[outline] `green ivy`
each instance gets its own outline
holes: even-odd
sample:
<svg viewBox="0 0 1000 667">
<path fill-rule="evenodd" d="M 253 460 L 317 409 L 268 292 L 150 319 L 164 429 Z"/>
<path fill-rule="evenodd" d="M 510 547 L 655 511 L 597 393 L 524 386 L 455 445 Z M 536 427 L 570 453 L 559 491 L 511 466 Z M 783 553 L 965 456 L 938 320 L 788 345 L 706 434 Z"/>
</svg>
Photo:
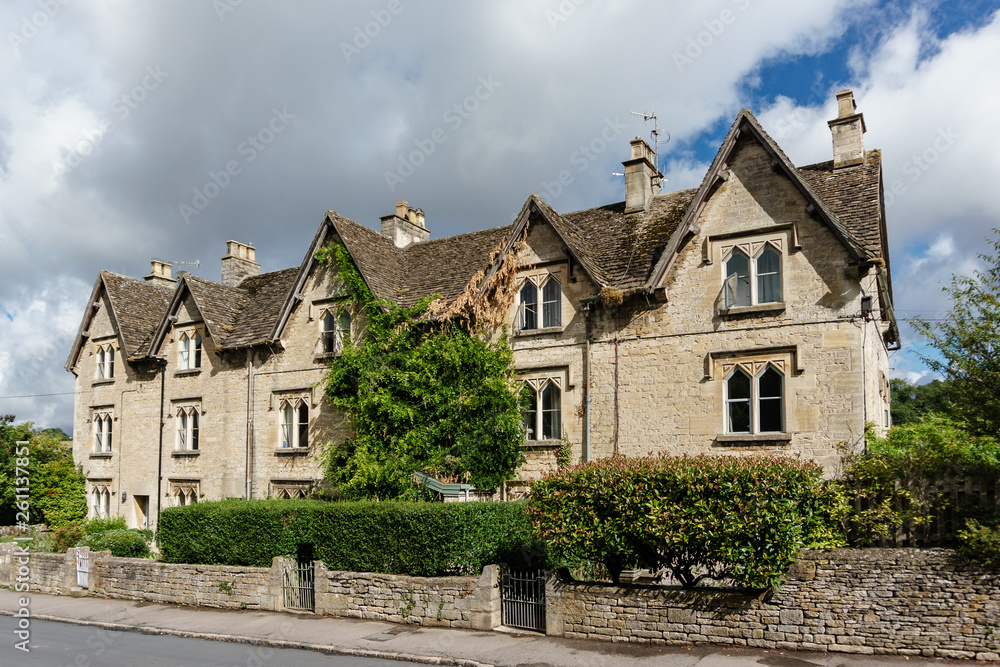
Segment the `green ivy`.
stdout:
<svg viewBox="0 0 1000 667">
<path fill-rule="evenodd" d="M 481 490 L 492 492 L 512 476 L 523 460 L 523 433 L 515 385 L 512 353 L 505 338 L 493 340 L 472 325 L 431 321 L 428 307 L 434 297 L 425 297 L 410 309 L 375 297 L 342 244 L 318 250 L 317 261 L 335 264 L 345 291 L 361 311 L 355 313 L 365 332 L 333 361 L 325 382 L 326 401 L 347 415 L 354 435 L 327 448 L 326 477 L 346 499 L 420 499 L 424 492 L 412 482 L 412 472 L 422 472 L 441 478 L 466 480 Z"/>
</svg>

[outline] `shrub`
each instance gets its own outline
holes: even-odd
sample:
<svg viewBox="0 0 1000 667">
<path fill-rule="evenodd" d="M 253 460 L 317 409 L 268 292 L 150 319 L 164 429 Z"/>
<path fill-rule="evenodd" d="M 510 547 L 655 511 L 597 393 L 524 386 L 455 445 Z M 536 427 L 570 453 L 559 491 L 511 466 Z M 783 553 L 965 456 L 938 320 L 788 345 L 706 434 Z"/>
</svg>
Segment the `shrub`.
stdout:
<svg viewBox="0 0 1000 667">
<path fill-rule="evenodd" d="M 93 551 L 102 551 L 109 550 L 115 557 L 138 558 L 150 558 L 149 542 L 139 530 L 115 529 L 105 531 L 89 533 L 78 542 L 77 546 L 88 547 Z"/>
<path fill-rule="evenodd" d="M 954 517 L 954 526 L 961 526 L 966 518 L 988 518 L 995 508 L 991 503 L 982 504 L 971 498 L 956 506 L 951 505 L 951 494 L 943 493 L 939 483 L 943 480 L 958 482 L 968 477 L 1000 480 L 1000 446 L 994 438 L 969 434 L 958 422 L 939 415 L 930 415 L 917 423 L 893 427 L 883 436 L 868 431 L 866 450 L 862 453 L 848 453 L 843 456 L 842 481 L 850 503 L 861 508 L 847 515 L 845 522 L 852 543 L 866 546 L 905 530 L 912 543 L 928 546 L 935 544 L 954 545 L 957 537 L 953 527 L 939 535 L 934 521 L 944 516 Z"/>
<path fill-rule="evenodd" d="M 268 567 L 275 556 L 295 555 L 310 547 L 314 556 L 332 569 L 426 576 L 479 573 L 486 564 L 523 561 L 524 546 L 530 542 L 530 532 L 523 503 L 465 503 L 333 502 L 273 499 L 269 500 L 230 500 L 165 509 L 160 518 L 157 535 L 164 562 Z"/>
<path fill-rule="evenodd" d="M 984 526 L 974 519 L 970 519 L 966 523 L 965 528 L 958 531 L 959 551 L 971 559 L 980 561 L 988 565 L 995 566 L 1000 565 L 1000 527 Z"/>
<path fill-rule="evenodd" d="M 84 533 L 80 523 L 69 523 L 55 529 L 52 533 L 52 542 L 51 544 L 53 553 L 63 553 L 68 549 L 76 546 L 79 541 L 83 538 Z"/>
<path fill-rule="evenodd" d="M 552 557 L 567 563 L 592 560 L 604 563 L 615 582 L 624 568 L 668 569 L 681 584 L 691 588 L 705 579 L 726 580 L 740 586 L 758 587 L 779 585 L 782 574 L 817 522 L 823 506 L 820 496 L 821 468 L 815 464 L 781 457 L 673 457 L 663 456 L 644 458 L 616 457 L 573 467 L 533 482 L 528 511 L 535 534 L 547 543 Z"/>
</svg>

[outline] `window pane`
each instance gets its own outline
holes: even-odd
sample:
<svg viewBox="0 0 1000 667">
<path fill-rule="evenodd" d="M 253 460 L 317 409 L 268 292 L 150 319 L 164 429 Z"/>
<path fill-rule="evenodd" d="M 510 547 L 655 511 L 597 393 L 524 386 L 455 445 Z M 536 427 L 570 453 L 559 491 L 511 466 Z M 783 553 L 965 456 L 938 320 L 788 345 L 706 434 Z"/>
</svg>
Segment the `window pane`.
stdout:
<svg viewBox="0 0 1000 667">
<path fill-rule="evenodd" d="M 192 368 L 200 368 L 201 366 L 202 338 L 199 333 L 196 333 L 193 339 L 193 363 Z"/>
<path fill-rule="evenodd" d="M 322 331 L 323 351 L 326 353 L 331 353 L 336 351 L 336 321 L 333 314 L 327 311 L 322 320 Z"/>
<path fill-rule="evenodd" d="M 304 447 L 308 446 L 308 406 L 304 401 L 299 405 L 298 412 L 298 440 L 297 445 L 300 447 Z"/>
<path fill-rule="evenodd" d="M 191 450 L 198 450 L 199 446 L 199 414 L 197 410 L 193 410 L 190 417 L 191 430 Z"/>
<path fill-rule="evenodd" d="M 113 421 L 111 415 L 105 417 L 105 452 L 112 452 L 112 425 Z"/>
<path fill-rule="evenodd" d="M 520 293 L 520 318 L 520 330 L 528 330 L 538 328 L 537 315 L 537 288 L 530 282 L 524 285 Z"/>
<path fill-rule="evenodd" d="M 742 252 L 736 249 L 726 263 L 725 272 L 727 276 L 726 307 L 741 306 L 747 306 L 751 304 L 750 289 L 750 269 L 749 258 Z"/>
<path fill-rule="evenodd" d="M 559 282 L 550 278 L 545 284 L 543 288 L 543 327 L 553 327 L 561 325 L 561 288 Z"/>
<path fill-rule="evenodd" d="M 775 368 L 769 367 L 761 376 L 759 382 L 759 394 L 761 398 L 780 398 L 782 394 L 782 376 Z"/>
<path fill-rule="evenodd" d="M 737 369 L 730 378 L 728 382 L 728 397 L 730 400 L 735 399 L 750 399 L 751 386 L 750 377 L 744 371 Z"/>
<path fill-rule="evenodd" d="M 98 349 L 97 356 L 97 379 L 106 379 L 106 370 L 105 351 L 103 347 Z"/>
<path fill-rule="evenodd" d="M 187 412 L 181 411 L 178 415 L 178 449 L 187 449 Z"/>
<path fill-rule="evenodd" d="M 281 411 L 282 419 L 281 429 L 282 437 L 281 447 L 291 447 L 293 442 L 294 424 L 294 416 L 293 409 L 290 404 L 285 403 Z"/>
<path fill-rule="evenodd" d="M 541 395 L 542 409 L 542 439 L 559 439 L 561 435 L 560 390 L 553 384 L 549 383 L 543 390 Z"/>
<path fill-rule="evenodd" d="M 749 399 L 738 399 L 729 402 L 728 408 L 729 412 L 729 427 L 728 432 L 733 433 L 750 433 L 750 403 Z"/>
<path fill-rule="evenodd" d="M 189 339 L 185 333 L 180 339 L 180 346 L 179 365 L 180 369 L 189 369 Z"/>
<path fill-rule="evenodd" d="M 780 302 L 782 298 L 780 267 L 780 255 L 768 245 L 760 255 L 757 260 L 758 298 L 758 303 L 767 303 Z"/>
<path fill-rule="evenodd" d="M 781 405 L 782 402 L 780 398 L 760 399 L 759 415 L 761 432 L 781 432 L 783 429 L 783 423 Z"/>
<path fill-rule="evenodd" d="M 114 348 L 111 346 L 108 347 L 106 362 L 106 378 L 114 378 L 114 359 L 115 355 Z"/>
<path fill-rule="evenodd" d="M 519 402 L 521 408 L 526 437 L 527 440 L 536 440 L 537 416 L 537 395 L 534 389 L 529 385 L 524 385 L 520 393 Z"/>
</svg>

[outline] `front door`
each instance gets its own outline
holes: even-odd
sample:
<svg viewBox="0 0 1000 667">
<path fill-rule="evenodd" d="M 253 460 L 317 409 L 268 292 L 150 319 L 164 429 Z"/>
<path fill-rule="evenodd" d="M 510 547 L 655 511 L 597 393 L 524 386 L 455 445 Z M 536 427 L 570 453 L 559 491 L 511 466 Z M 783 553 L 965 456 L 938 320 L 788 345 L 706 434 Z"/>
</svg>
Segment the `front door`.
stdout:
<svg viewBox="0 0 1000 667">
<path fill-rule="evenodd" d="M 136 527 L 142 529 L 148 529 L 148 524 L 149 496 L 134 496 L 134 497 L 136 505 Z"/>
</svg>

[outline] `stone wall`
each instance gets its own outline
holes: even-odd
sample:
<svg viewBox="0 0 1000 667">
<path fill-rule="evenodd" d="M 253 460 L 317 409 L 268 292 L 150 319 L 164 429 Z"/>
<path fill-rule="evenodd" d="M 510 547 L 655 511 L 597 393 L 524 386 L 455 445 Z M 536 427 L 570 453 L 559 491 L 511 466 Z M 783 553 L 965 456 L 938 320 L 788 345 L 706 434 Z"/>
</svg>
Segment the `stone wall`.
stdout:
<svg viewBox="0 0 1000 667">
<path fill-rule="evenodd" d="M 91 578 L 91 589 L 96 593 L 114 598 L 226 608 L 276 610 L 282 593 L 280 571 L 276 577 L 271 568 L 170 564 L 144 559 L 116 558 L 95 558 Z"/>
<path fill-rule="evenodd" d="M 429 578 L 382 574 L 330 571 L 319 563 L 316 573 L 316 613 L 401 623 L 490 630 L 500 625 L 500 593 L 498 584 L 499 568 L 494 565 L 487 566 L 479 577 L 445 577 Z"/>
<path fill-rule="evenodd" d="M 550 576 L 546 589 L 548 635 L 643 643 L 711 643 L 762 648 L 1000 660 L 1000 575 L 960 558 L 954 551 L 941 549 L 803 550 L 781 590 L 773 592 L 708 589 L 687 590 L 647 586 L 574 583 Z"/>
</svg>

